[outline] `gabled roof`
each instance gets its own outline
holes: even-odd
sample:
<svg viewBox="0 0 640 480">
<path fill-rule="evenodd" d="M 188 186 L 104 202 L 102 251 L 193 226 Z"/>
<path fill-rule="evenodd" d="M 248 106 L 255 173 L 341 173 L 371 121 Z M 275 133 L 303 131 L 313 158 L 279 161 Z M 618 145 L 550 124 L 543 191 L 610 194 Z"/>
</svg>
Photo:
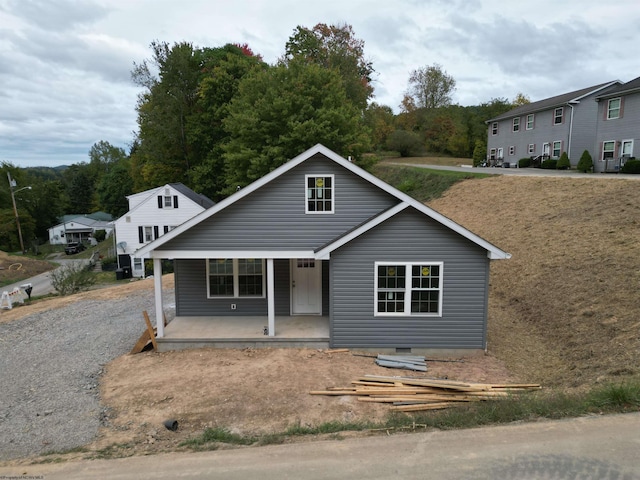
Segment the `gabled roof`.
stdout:
<svg viewBox="0 0 640 480">
<path fill-rule="evenodd" d="M 563 94 L 520 106 L 498 116 L 488 120 L 484 123 L 494 122 L 541 111 L 547 110 L 568 104 L 578 102 L 583 98 L 603 90 L 611 86 L 622 83 L 618 80 L 615 80 Z"/>
<path fill-rule="evenodd" d="M 640 77 L 639 77 L 628 82 L 614 87 L 608 90 L 601 95 L 596 96 L 596 100 L 599 100 L 603 98 L 608 98 L 623 95 L 635 93 L 640 93 Z"/>
<path fill-rule="evenodd" d="M 146 199 L 150 197 L 155 196 L 165 188 L 168 186 L 171 187 L 198 205 L 199 205 L 206 209 L 214 205 L 215 203 L 207 197 L 201 194 L 195 192 L 185 185 L 179 182 L 175 183 L 171 183 L 141 192 L 130 195 L 126 197 L 128 199 L 136 197 L 141 197 Z"/>
<path fill-rule="evenodd" d="M 88 214 L 68 214 L 58 218 L 58 220 L 62 223 L 84 219 L 84 220 L 89 219 L 96 221 L 101 221 L 108 222 L 113 220 L 113 216 L 107 213 L 99 211 Z"/>
<path fill-rule="evenodd" d="M 355 165 L 321 144 L 318 144 L 244 188 L 240 190 L 208 209 L 193 217 L 181 225 L 141 248 L 136 252 L 136 256 L 143 256 L 157 249 L 174 238 L 252 193 L 317 154 L 321 154 L 384 191 L 395 197 L 402 203 L 385 211 L 336 239 L 315 252 L 318 259 L 328 255 L 332 251 L 341 246 L 399 212 L 410 206 L 466 238 L 486 250 L 490 259 L 508 259 L 511 255 L 505 252 L 448 218 L 409 196 Z"/>
</svg>

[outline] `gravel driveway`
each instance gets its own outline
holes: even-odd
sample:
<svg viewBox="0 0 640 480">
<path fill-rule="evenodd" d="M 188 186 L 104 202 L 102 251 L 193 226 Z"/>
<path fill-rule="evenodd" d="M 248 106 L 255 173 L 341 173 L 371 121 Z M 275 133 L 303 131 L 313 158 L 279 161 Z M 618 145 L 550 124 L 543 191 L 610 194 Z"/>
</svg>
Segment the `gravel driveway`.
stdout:
<svg viewBox="0 0 640 480">
<path fill-rule="evenodd" d="M 142 311 L 154 312 L 153 292 L 136 292 L 129 296 L 114 300 L 85 300 L 57 309 L 33 314 L 18 320 L 0 324 L 0 461 L 55 451 L 63 451 L 89 443 L 95 438 L 105 411 L 100 403 L 98 384 L 104 365 L 113 359 L 129 352 L 145 328 Z M 165 300 L 173 299 L 173 290 L 167 290 L 163 293 Z M 174 306 L 165 307 L 167 317 L 172 319 Z"/>
</svg>

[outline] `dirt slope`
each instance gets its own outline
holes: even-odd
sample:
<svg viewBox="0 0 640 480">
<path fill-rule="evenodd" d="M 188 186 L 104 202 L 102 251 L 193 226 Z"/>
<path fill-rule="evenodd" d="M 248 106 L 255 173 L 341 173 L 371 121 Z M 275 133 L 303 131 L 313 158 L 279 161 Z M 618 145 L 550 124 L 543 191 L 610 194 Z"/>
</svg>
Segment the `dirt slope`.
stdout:
<svg viewBox="0 0 640 480">
<path fill-rule="evenodd" d="M 502 176 L 485 179 L 465 181 L 453 187 L 442 197 L 429 205 L 512 254 L 511 260 L 493 262 L 491 270 L 489 350 L 504 362 L 514 374 L 548 385 L 579 386 L 639 373 L 640 363 L 640 297 L 637 292 L 640 275 L 640 207 L 636 196 L 640 185 L 637 181 L 612 178 L 607 179 L 531 178 Z"/>
</svg>

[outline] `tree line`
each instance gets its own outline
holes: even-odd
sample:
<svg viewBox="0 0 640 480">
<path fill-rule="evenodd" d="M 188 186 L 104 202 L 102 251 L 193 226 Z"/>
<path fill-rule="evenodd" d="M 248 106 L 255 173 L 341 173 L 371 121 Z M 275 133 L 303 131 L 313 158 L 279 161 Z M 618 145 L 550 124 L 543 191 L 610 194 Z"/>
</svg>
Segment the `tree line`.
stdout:
<svg viewBox="0 0 640 480">
<path fill-rule="evenodd" d="M 392 150 L 404 156 L 431 153 L 470 158 L 477 149 L 486 149 L 486 120 L 513 108 L 513 102 L 498 98 L 477 106 L 464 107 L 451 103 L 456 81 L 437 64 L 416 69 L 410 74 L 406 91 L 398 115 L 391 107 L 373 102 L 375 69 L 365 56 L 363 40 L 357 38 L 351 26 L 318 24 L 312 28 L 298 26 L 287 41 L 283 55 L 272 65 L 268 64 L 246 44 L 228 44 L 221 47 L 197 47 L 188 42 L 170 43 L 152 41 L 150 58 L 134 65 L 131 73 L 133 82 L 141 88 L 136 107 L 138 128 L 128 152 L 105 141 L 96 142 L 89 151 L 89 161 L 58 168 L 19 168 L 5 162 L 0 167 L 5 176 L 8 171 L 20 186 L 31 185 L 32 189 L 18 192 L 20 222 L 26 245 L 47 241 L 47 231 L 63 214 L 105 211 L 117 218 L 127 211 L 127 195 L 169 183 L 180 182 L 216 201 L 259 178 L 318 142 L 364 166 L 365 154 Z M 9 187 L 0 182 L 0 225 L 0 250 L 15 250 L 18 245 L 16 224 L 11 204 Z"/>
</svg>

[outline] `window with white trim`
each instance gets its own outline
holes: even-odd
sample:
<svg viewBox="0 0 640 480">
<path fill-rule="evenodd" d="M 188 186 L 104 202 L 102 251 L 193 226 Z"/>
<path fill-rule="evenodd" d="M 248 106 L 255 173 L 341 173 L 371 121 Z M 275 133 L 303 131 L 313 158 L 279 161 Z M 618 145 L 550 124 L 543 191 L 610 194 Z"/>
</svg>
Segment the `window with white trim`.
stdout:
<svg viewBox="0 0 640 480">
<path fill-rule="evenodd" d="M 623 140 L 622 143 L 620 154 L 621 157 L 629 157 L 633 156 L 633 145 L 634 141 L 632 140 Z"/>
<path fill-rule="evenodd" d="M 607 120 L 619 118 L 620 114 L 621 104 L 621 98 L 615 98 L 608 101 L 607 110 Z"/>
<path fill-rule="evenodd" d="M 605 160 L 611 158 L 613 158 L 615 154 L 615 141 L 605 141 L 604 143 L 603 141 L 602 154 L 602 159 Z"/>
<path fill-rule="evenodd" d="M 134 258 L 133 261 L 133 269 L 137 271 L 142 271 L 143 269 L 143 259 L 139 258 Z"/>
<path fill-rule="evenodd" d="M 534 123 L 535 115 L 533 114 L 529 114 L 528 116 L 527 114 L 526 125 L 526 130 L 532 130 L 534 127 Z"/>
<path fill-rule="evenodd" d="M 560 141 L 554 141 L 553 144 L 552 153 L 552 157 L 555 158 L 559 158 L 561 154 L 561 150 L 562 142 Z"/>
<path fill-rule="evenodd" d="M 154 240 L 153 231 L 153 227 L 151 226 L 144 226 L 144 242 L 150 242 Z"/>
<path fill-rule="evenodd" d="M 511 156 L 515 155 L 515 146 L 510 146 L 509 149 L 509 155 Z"/>
<path fill-rule="evenodd" d="M 518 117 L 512 119 L 512 131 L 514 132 L 518 132 L 519 130 L 520 122 L 520 118 Z"/>
<path fill-rule="evenodd" d="M 554 110 L 554 125 L 562 124 L 563 122 L 563 115 L 564 109 L 563 107 L 559 107 Z"/>
<path fill-rule="evenodd" d="M 493 122 L 492 125 L 492 135 L 497 135 L 498 133 L 498 122 Z"/>
<path fill-rule="evenodd" d="M 532 144 L 528 144 L 528 153 L 530 154 L 534 154 L 535 152 L 535 144 L 531 143 Z"/>
<path fill-rule="evenodd" d="M 264 298 L 264 273 L 265 271 L 263 259 L 208 259 L 207 264 L 207 268 L 208 298 L 238 298 L 242 297 L 257 298 Z"/>
<path fill-rule="evenodd" d="M 375 262 L 376 279 L 375 292 L 376 303 L 375 316 L 442 316 L 442 284 L 443 262 Z"/>
<path fill-rule="evenodd" d="M 306 193 L 306 213 L 319 214 L 327 214 L 334 213 L 334 175 L 329 175 L 319 176 L 305 175 Z"/>
<path fill-rule="evenodd" d="M 490 154 L 489 159 L 491 160 L 495 160 L 496 158 L 496 150 L 495 148 L 491 148 L 490 150 Z"/>
</svg>

